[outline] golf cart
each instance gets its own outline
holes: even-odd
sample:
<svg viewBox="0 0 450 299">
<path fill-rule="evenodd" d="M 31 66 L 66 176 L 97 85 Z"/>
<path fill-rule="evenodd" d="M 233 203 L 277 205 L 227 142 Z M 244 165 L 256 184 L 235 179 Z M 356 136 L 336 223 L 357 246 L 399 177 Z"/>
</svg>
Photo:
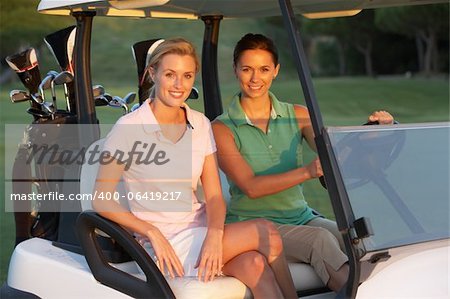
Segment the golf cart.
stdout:
<svg viewBox="0 0 450 299">
<path fill-rule="evenodd" d="M 203 83 L 205 114 L 211 120 L 223 112 L 218 83 L 217 54 L 219 25 L 223 18 L 266 16 L 281 15 L 284 20 L 316 138 L 318 152 L 324 171 L 325 184 L 329 193 L 337 223 L 343 237 L 349 259 L 350 273 L 347 285 L 338 295 L 324 287 L 310 267 L 302 264 L 290 264 L 300 297 L 331 298 L 337 296 L 345 298 L 428 297 L 445 298 L 449 296 L 449 181 L 449 123 L 403 124 L 390 126 L 324 127 L 315 95 L 299 32 L 296 26 L 295 15 L 306 14 L 324 17 L 355 14 L 362 9 L 396 5 L 407 5 L 409 1 L 398 0 L 348 1 L 263 0 L 233 1 L 226 0 L 196 1 L 175 0 L 61 1 L 42 0 L 38 8 L 41 13 L 73 16 L 76 20 L 76 32 L 74 38 L 73 80 L 60 80 L 68 85 L 73 84 L 73 101 L 68 104 L 71 109 L 68 114 L 49 109 L 44 118 L 37 117 L 30 130 L 31 142 L 50 144 L 62 136 L 72 137 L 59 142 L 69 149 L 91 148 L 101 143 L 90 71 L 90 42 L 93 18 L 98 16 L 156 18 L 177 18 L 202 20 L 205 25 L 202 61 Z M 72 296 L 76 297 L 235 298 L 252 297 L 246 287 L 234 278 L 222 277 L 207 285 L 190 278 L 166 280 L 142 248 L 127 231 L 100 216 L 78 201 L 50 206 L 46 212 L 58 213 L 58 229 L 55 236 L 50 238 L 34 238 L 21 242 L 16 248 L 11 259 L 7 283 L 3 288 L 1 296 L 43 298 Z M 47 181 L 60 183 L 49 184 L 48 190 L 73 193 L 91 193 L 96 171 L 95 165 L 74 163 L 66 168 L 52 168 L 52 177 L 44 177 Z M 43 104 L 38 100 L 33 101 L 33 108 L 39 110 Z M 414 4 L 442 2 L 423 0 Z M 433 197 L 429 198 L 429 190 L 433 190 Z M 424 203 L 429 209 L 424 212 Z"/>
</svg>

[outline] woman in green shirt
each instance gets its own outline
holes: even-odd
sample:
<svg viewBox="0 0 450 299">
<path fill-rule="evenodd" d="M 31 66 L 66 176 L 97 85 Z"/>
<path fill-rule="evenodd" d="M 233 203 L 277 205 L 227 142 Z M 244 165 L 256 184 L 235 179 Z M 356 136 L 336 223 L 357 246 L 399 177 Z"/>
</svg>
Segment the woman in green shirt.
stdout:
<svg viewBox="0 0 450 299">
<path fill-rule="evenodd" d="M 277 50 L 272 40 L 260 34 L 247 34 L 237 44 L 234 50 L 234 70 L 240 85 L 240 91 L 234 98 L 229 107 L 213 124 L 213 130 L 218 149 L 218 156 L 220 167 L 225 173 L 230 185 L 231 200 L 227 217 L 227 222 L 233 222 L 259 218 L 264 218 L 274 222 L 282 236 L 286 257 L 291 261 L 302 262 L 311 264 L 324 283 L 332 290 L 339 291 L 345 283 L 348 275 L 347 258 L 340 247 L 339 242 L 341 238 L 335 222 L 316 216 L 305 201 L 301 184 L 306 181 L 323 175 L 319 159 L 315 159 L 307 165 L 303 165 L 302 156 L 302 143 L 304 139 L 312 149 L 316 150 L 313 131 L 307 108 L 303 106 L 281 102 L 268 90 L 279 71 Z M 369 121 L 377 121 L 381 124 L 393 123 L 393 117 L 386 111 L 376 111 L 369 116 Z"/>
</svg>

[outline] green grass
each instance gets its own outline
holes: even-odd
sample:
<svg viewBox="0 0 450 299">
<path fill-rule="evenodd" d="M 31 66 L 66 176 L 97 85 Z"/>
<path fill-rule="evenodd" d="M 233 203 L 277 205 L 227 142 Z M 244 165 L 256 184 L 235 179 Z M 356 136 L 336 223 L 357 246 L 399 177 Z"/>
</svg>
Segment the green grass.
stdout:
<svg viewBox="0 0 450 299">
<path fill-rule="evenodd" d="M 381 78 L 377 79 L 363 78 L 332 78 L 314 80 L 319 105 L 322 111 L 324 123 L 328 126 L 343 125 L 358 125 L 364 123 L 372 110 L 383 109 L 390 111 L 402 123 L 449 121 L 449 85 L 448 78 L 442 79 L 425 79 Z M 2 129 L 0 138 L 4 141 L 4 124 L 25 124 L 30 122 L 31 116 L 25 113 L 27 103 L 13 104 L 7 100 L 9 91 L 15 88 L 21 88 L 21 84 L 17 83 L 1 87 L 0 94 L 1 98 L 0 107 Z M 0 202 L 0 231 L 2 240 L 0 250 L 0 282 L 4 281 L 6 277 L 8 264 L 13 248 L 14 238 L 14 225 L 12 213 L 4 213 L 4 201 Z M 286 74 L 275 81 L 272 90 L 282 100 L 303 104 L 303 95 L 296 78 Z M 310 205 L 328 217 L 334 218 L 326 192 L 317 181 L 305 182 L 305 195 Z M 102 123 L 114 123 L 120 115 L 120 111 L 103 107 L 98 109 L 98 117 Z M 136 89 L 135 85 L 115 83 L 110 89 L 104 84 L 110 94 L 122 96 Z M 234 83 L 228 83 L 226 79 L 221 86 L 222 97 L 226 106 L 238 86 Z M 8 140 L 0 143 L 0 153 L 2 158 L 0 163 L 1 173 L 0 182 L 4 182 L 4 147 Z M 202 100 L 189 102 L 194 109 L 203 111 Z M 306 150 L 305 157 L 305 162 L 310 161 L 314 156 L 313 152 Z M 4 195 L 4 183 L 0 194 Z"/>
</svg>

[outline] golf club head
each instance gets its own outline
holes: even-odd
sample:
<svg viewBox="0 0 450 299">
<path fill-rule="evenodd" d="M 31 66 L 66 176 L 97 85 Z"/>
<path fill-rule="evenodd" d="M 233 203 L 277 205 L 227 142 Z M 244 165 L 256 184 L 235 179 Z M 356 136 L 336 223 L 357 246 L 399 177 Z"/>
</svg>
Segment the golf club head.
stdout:
<svg viewBox="0 0 450 299">
<path fill-rule="evenodd" d="M 113 98 L 110 94 L 106 93 L 102 95 L 104 96 L 102 97 L 105 97 L 106 98 L 108 102 L 110 102 L 114 99 Z"/>
<path fill-rule="evenodd" d="M 54 77 L 53 83 L 56 85 L 68 84 L 69 83 L 73 81 L 74 77 L 72 73 L 68 71 L 62 71 Z"/>
<path fill-rule="evenodd" d="M 128 105 L 129 104 L 133 103 L 135 99 L 136 95 L 136 93 L 135 92 L 131 92 L 129 93 L 122 99 L 124 103 Z"/>
<path fill-rule="evenodd" d="M 29 91 L 30 95 L 38 92 L 38 87 L 41 81 L 41 77 L 35 48 L 29 48 L 21 52 L 8 56 L 5 59 L 8 64 L 16 73 L 25 87 Z M 31 104 L 33 108 L 38 109 L 42 108 L 38 104 L 32 101 Z"/>
<path fill-rule="evenodd" d="M 117 96 L 113 96 L 112 100 L 109 102 L 113 105 L 118 107 L 122 107 L 121 106 L 124 102 L 124 101 L 121 97 Z"/>
<path fill-rule="evenodd" d="M 139 103 L 141 104 L 148 98 L 150 89 L 153 85 L 150 79 L 148 72 L 146 72 L 146 68 L 148 63 L 148 59 L 154 50 L 160 43 L 164 41 L 163 39 L 152 39 L 135 43 L 132 47 L 132 51 L 134 59 L 136 63 L 138 76 L 138 93 Z"/>
<path fill-rule="evenodd" d="M 30 95 L 26 91 L 20 90 L 12 90 L 10 93 L 10 98 L 13 103 L 17 103 L 27 101 L 31 99 Z"/>
<path fill-rule="evenodd" d="M 45 36 L 44 40 L 50 50 L 57 61 L 62 71 L 70 71 L 73 75 L 73 62 L 72 64 L 73 56 L 73 51 L 76 32 L 76 26 L 69 26 L 69 27 L 59 30 L 46 36 Z"/>
<path fill-rule="evenodd" d="M 127 114 L 129 110 L 127 105 L 126 104 L 123 99 L 118 96 L 114 96 L 110 102 L 109 100 L 108 106 L 112 107 L 113 108 L 120 108 L 124 110 L 124 114 Z"/>
<path fill-rule="evenodd" d="M 95 106 L 107 106 L 109 103 L 108 99 L 105 96 L 101 95 L 99 96 L 94 98 L 95 102 Z"/>
<path fill-rule="evenodd" d="M 101 85 L 94 85 L 92 89 L 93 91 L 93 95 L 94 99 L 104 95 L 105 93 L 105 88 Z"/>
<path fill-rule="evenodd" d="M 122 104 L 121 102 L 116 100 L 113 100 L 108 102 L 108 106 L 112 107 L 113 108 L 122 108 Z"/>
</svg>

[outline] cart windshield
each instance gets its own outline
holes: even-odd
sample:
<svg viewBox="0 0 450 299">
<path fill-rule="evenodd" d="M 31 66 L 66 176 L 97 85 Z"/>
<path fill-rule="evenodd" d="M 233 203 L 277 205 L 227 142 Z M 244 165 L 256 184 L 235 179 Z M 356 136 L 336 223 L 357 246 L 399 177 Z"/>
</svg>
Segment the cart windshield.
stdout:
<svg viewBox="0 0 450 299">
<path fill-rule="evenodd" d="M 449 173 L 450 157 L 450 123 L 434 123 L 430 124 L 383 126 L 343 127 L 328 128 L 328 132 L 355 218 L 366 217 L 370 219 L 374 235 L 363 240 L 366 250 L 372 251 L 450 237 L 449 213 L 450 209 Z"/>
</svg>

